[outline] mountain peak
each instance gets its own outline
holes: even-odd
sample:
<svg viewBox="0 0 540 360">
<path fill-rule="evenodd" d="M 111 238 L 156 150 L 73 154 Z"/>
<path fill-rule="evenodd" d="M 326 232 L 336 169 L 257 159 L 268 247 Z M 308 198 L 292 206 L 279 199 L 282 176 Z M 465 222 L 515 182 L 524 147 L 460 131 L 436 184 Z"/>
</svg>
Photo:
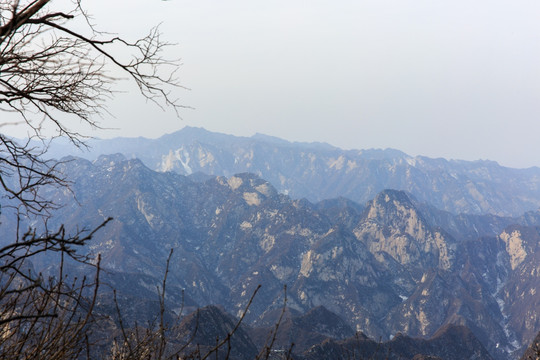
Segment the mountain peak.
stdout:
<svg viewBox="0 0 540 360">
<path fill-rule="evenodd" d="M 113 166 L 118 164 L 127 160 L 125 156 L 123 154 L 119 153 L 114 153 L 116 154 L 104 155 L 100 155 L 93 163 L 94 165 L 99 166 Z"/>
<path fill-rule="evenodd" d="M 238 327 L 234 333 L 231 333 L 235 327 L 238 320 L 233 317 L 217 306 L 209 305 L 194 312 L 183 319 L 177 331 L 180 338 L 190 341 L 186 348 L 186 353 L 200 352 L 198 356 L 203 356 L 214 348 L 216 344 L 216 339 L 223 340 L 232 335 L 230 339 L 231 350 L 231 357 L 237 359 L 252 359 L 257 355 L 258 351 L 243 327 Z"/>
<path fill-rule="evenodd" d="M 454 250 L 450 237 L 446 238 L 440 231 L 432 229 L 404 191 L 384 190 L 368 203 L 365 209 L 361 220 L 354 230 L 356 236 L 368 245 L 373 252 L 386 252 L 402 265 L 412 265 L 416 267 L 416 263 L 422 263 L 427 266 L 439 266 L 445 269 L 450 269 L 454 259 Z"/>
<path fill-rule="evenodd" d="M 374 201 L 379 202 L 398 202 L 402 204 L 408 204 L 412 207 L 412 203 L 410 197 L 410 196 L 407 192 L 400 190 L 389 189 L 385 189 L 379 193 L 376 197 Z"/>
<path fill-rule="evenodd" d="M 267 181 L 259 177 L 258 175 L 250 173 L 241 173 L 233 176 L 228 179 L 227 182 L 233 191 L 243 192 L 245 194 L 256 194 L 257 196 L 261 195 L 265 198 L 269 198 L 277 195 L 278 193 L 276 189 Z"/>
<path fill-rule="evenodd" d="M 405 191 L 394 190 L 386 189 L 377 194 L 374 199 L 368 202 L 365 212 L 368 219 L 379 219 L 385 222 L 396 218 L 396 216 L 400 218 L 404 216 L 408 216 L 417 212 L 411 200 Z"/>
</svg>

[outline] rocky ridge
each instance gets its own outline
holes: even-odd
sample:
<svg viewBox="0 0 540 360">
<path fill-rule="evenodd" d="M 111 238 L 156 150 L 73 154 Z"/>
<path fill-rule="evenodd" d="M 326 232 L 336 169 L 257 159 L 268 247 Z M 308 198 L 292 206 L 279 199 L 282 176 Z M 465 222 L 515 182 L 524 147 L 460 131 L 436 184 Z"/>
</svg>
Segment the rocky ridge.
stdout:
<svg viewBox="0 0 540 360">
<path fill-rule="evenodd" d="M 138 158 L 151 169 L 163 172 L 170 171 L 185 175 L 200 173 L 229 177 L 237 173 L 249 172 L 256 174 L 272 183 L 278 192 L 287 194 L 296 199 L 306 198 L 313 202 L 342 196 L 363 204 L 385 189 L 405 190 L 422 202 L 453 213 L 484 214 L 488 213 L 506 216 L 519 216 L 525 212 L 540 208 L 540 168 L 518 169 L 505 168 L 492 161 L 467 161 L 436 159 L 419 156 L 413 157 L 396 150 L 343 150 L 326 144 L 316 143 L 292 143 L 273 137 L 258 135 L 249 138 L 213 133 L 200 128 L 186 128 L 155 140 L 142 138 L 122 138 L 90 141 L 91 152 L 82 152 L 77 149 L 67 149 L 59 143 L 50 149 L 50 156 L 60 157 L 68 153 L 94 160 L 101 154 L 123 153 L 127 158 Z"/>
<path fill-rule="evenodd" d="M 74 181 L 73 190 L 79 203 L 74 202 L 69 193 L 59 192 L 49 194 L 67 205 L 52 218 L 58 223 L 65 223 L 70 230 L 83 226 L 91 227 L 110 214 L 116 219 L 98 234 L 88 250 L 103 253 L 102 263 L 105 269 L 115 274 L 132 296 L 151 292 L 160 282 L 169 249 L 174 248 L 169 277 L 172 291 L 184 288 L 190 307 L 220 304 L 233 315 L 239 315 L 256 287 L 264 284 L 245 320 L 256 324 L 267 314 L 283 307 L 283 284 L 287 284 L 287 306 L 301 314 L 321 306 L 347 321 L 348 326 L 373 338 L 389 339 L 399 333 L 414 337 L 432 338 L 448 325 L 467 326 L 494 358 L 503 359 L 517 353 L 533 339 L 540 325 L 535 315 L 540 295 L 530 292 L 539 287 L 537 272 L 539 224 L 533 222 L 539 217 L 533 212 L 518 218 L 486 216 L 453 215 L 443 211 L 429 212 L 430 206 L 422 205 L 403 191 L 385 190 L 363 205 L 340 199 L 314 204 L 306 200 L 295 200 L 283 194 L 257 175 L 245 173 L 199 181 L 170 172 L 154 172 L 138 160 L 127 160 L 121 156 L 104 156 L 93 162 L 77 159 L 64 163 L 62 171 Z M 178 296 L 173 293 L 166 299 L 170 307 L 177 307 Z M 459 234 L 460 224 L 466 224 L 463 237 Z M 471 229 L 476 229 L 478 237 L 472 236 Z"/>
</svg>

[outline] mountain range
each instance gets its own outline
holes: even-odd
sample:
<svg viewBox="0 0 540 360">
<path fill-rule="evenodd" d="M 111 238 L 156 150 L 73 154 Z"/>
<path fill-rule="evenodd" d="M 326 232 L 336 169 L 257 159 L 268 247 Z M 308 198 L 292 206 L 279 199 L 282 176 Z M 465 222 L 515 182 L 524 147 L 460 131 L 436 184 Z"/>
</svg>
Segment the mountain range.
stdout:
<svg viewBox="0 0 540 360">
<path fill-rule="evenodd" d="M 281 139 L 259 134 L 251 137 L 239 137 L 210 132 L 200 128 L 186 127 L 179 131 L 156 139 L 136 138 L 118 138 L 106 140 L 92 140 L 88 142 L 89 148 L 77 149 L 62 141 L 53 142 L 49 152 L 50 156 L 59 158 L 67 153 L 93 160 L 103 154 L 123 153 L 128 159 L 138 158 L 150 169 L 163 172 L 170 171 L 185 175 L 201 173 L 229 177 L 238 173 L 248 172 L 253 173 L 270 182 L 279 193 L 287 194 L 296 199 L 305 198 L 313 202 L 342 196 L 362 204 L 371 199 L 384 189 L 404 190 L 418 199 L 440 209 L 455 213 L 480 214 L 492 214 L 504 216 L 519 216 L 525 212 L 540 209 L 540 168 L 516 169 L 503 167 L 492 161 L 469 161 L 434 159 L 421 156 L 412 157 L 397 150 L 344 150 L 322 143 L 292 143 Z"/>
<path fill-rule="evenodd" d="M 174 249 L 169 266 L 166 302 L 171 319 L 181 307 L 185 315 L 206 308 L 205 325 L 209 335 L 195 338 L 200 346 L 222 332 L 242 314 L 255 290 L 262 285 L 244 320 L 248 327 L 237 346 L 250 358 L 279 321 L 282 329 L 276 338 L 277 349 L 287 349 L 290 342 L 298 343 L 292 354 L 298 359 L 348 358 L 360 347 L 364 355 L 416 359 L 499 359 L 518 358 L 539 332 L 540 248 L 540 168 L 510 169 L 488 161 L 469 162 L 412 157 L 395 150 L 344 151 L 325 144 L 292 143 L 261 135 L 245 139 L 189 127 L 156 140 L 142 139 L 93 140 L 88 153 L 57 143 L 51 145 L 49 157 L 71 152 L 80 157 L 64 157 L 58 169 L 72 182 L 71 190 L 48 188 L 43 195 L 63 206 L 49 219 L 48 226 L 64 224 L 69 231 L 94 227 L 110 215 L 115 219 L 99 232 L 86 250 L 93 254 L 102 253 L 103 281 L 116 290 L 127 324 L 156 314 L 157 295 L 170 251 Z M 14 241 L 9 211 L 1 214 L 0 239 Z M 97 305 L 101 312 L 113 308 L 110 292 L 104 291 Z M 34 259 L 35 268 L 55 268 L 51 258 Z M 190 315 L 183 318 L 180 333 L 189 333 Z M 72 273 L 84 275 L 84 269 L 70 263 Z"/>
<path fill-rule="evenodd" d="M 95 226 L 108 215 L 115 220 L 96 235 L 88 250 L 101 255 L 107 283 L 118 290 L 120 301 L 129 308 L 124 312 L 143 316 L 142 305 L 156 300 L 155 288 L 160 284 L 169 250 L 175 249 L 170 262 L 168 307 L 178 309 L 180 296 L 187 312 L 216 303 L 235 316 L 239 316 L 258 285 L 263 284 L 245 319 L 249 325 L 264 329 L 277 320 L 275 313 L 284 306 L 297 314 L 306 314 L 319 307 L 341 319 L 344 327 L 382 341 L 393 341 L 403 334 L 413 338 L 434 339 L 453 326 L 462 326 L 459 336 L 473 336 L 481 346 L 473 347 L 472 354 L 490 354 L 486 358 L 505 359 L 518 356 L 537 334 L 540 324 L 537 311 L 540 305 L 538 267 L 539 262 L 540 212 L 530 211 L 513 217 L 490 214 L 457 214 L 439 209 L 403 190 L 382 190 L 365 203 L 359 203 L 343 197 L 316 202 L 290 197 L 257 174 L 241 173 L 227 177 L 196 173 L 186 176 L 170 171 L 155 171 L 141 161 L 118 154 L 102 156 L 93 161 L 76 158 L 64 158 L 60 170 L 73 182 L 72 193 L 51 189 L 47 196 L 64 205 L 51 219 L 49 225 L 64 223 L 68 229 Z M 335 337 L 330 344 L 320 336 L 333 337 L 320 331 L 306 337 L 321 340 L 320 346 L 309 342 L 298 356 L 317 358 L 318 351 L 334 352 L 349 346 L 345 335 Z M 8 214 L 3 214 L 3 223 L 9 224 Z M 108 306 L 104 295 L 100 306 Z M 311 145 L 319 150 L 327 146 Z M 2 234 L 4 240 L 11 234 Z"/>
</svg>

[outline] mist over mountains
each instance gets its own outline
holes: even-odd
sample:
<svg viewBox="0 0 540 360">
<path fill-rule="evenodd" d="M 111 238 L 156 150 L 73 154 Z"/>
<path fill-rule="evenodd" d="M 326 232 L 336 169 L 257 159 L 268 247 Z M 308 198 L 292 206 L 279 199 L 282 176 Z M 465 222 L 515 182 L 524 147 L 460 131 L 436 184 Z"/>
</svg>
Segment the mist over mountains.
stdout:
<svg viewBox="0 0 540 360">
<path fill-rule="evenodd" d="M 503 167 L 492 161 L 469 161 L 434 159 L 420 156 L 412 157 L 396 150 L 344 150 L 320 143 L 291 143 L 281 139 L 259 134 L 249 138 L 213 133 L 200 128 L 187 127 L 179 131 L 154 140 L 142 138 L 123 138 L 89 141 L 90 151 L 80 151 L 61 144 L 53 144 L 49 156 L 59 158 L 69 153 L 94 160 L 101 154 L 123 153 L 127 158 L 138 158 L 153 171 L 171 171 L 184 175 L 202 173 L 212 175 L 228 176 L 245 172 L 253 173 L 270 182 L 278 192 L 287 194 L 296 199 L 305 198 L 314 202 L 342 196 L 360 203 L 366 202 L 385 189 L 405 190 L 420 201 L 454 213 L 483 214 L 487 213 L 506 216 L 519 216 L 525 212 L 540 208 L 540 168 L 516 169 Z"/>
<path fill-rule="evenodd" d="M 207 308 L 215 316 L 238 316 L 259 284 L 263 285 L 246 318 L 251 327 L 262 330 L 274 323 L 284 302 L 283 285 L 287 285 L 287 329 L 296 335 L 304 332 L 297 356 L 305 359 L 330 358 L 330 353 L 346 359 L 347 351 L 358 344 L 351 332 L 361 331 L 364 336 L 390 342 L 403 359 L 422 354 L 441 358 L 516 359 L 540 331 L 540 294 L 536 293 L 540 285 L 540 169 L 508 169 L 489 161 L 472 162 L 410 157 L 396 150 L 345 151 L 323 144 L 299 144 L 259 135 L 251 138 L 239 138 L 190 128 L 155 140 L 137 138 L 93 141 L 91 153 L 82 154 L 92 161 L 73 157 L 61 165 L 62 172 L 73 182 L 73 194 L 51 189 L 50 197 L 66 205 L 51 219 L 71 229 L 94 226 L 109 215 L 115 220 L 98 233 L 88 250 L 101 254 L 108 284 L 118 289 L 122 301 L 133 306 L 155 301 L 155 287 L 160 283 L 169 249 L 174 249 L 169 275 L 170 291 L 167 301 L 171 308 L 178 307 L 182 288 L 187 312 L 201 306 L 222 305 L 222 309 Z M 261 336 L 253 329 L 242 346 L 250 350 Z M 67 150 L 58 145 L 51 149 L 51 156 Z M 106 309 L 108 299 L 104 296 L 99 304 Z M 2 214 L 2 222 L 9 223 L 9 214 Z M 363 338 L 366 348 L 377 345 Z M 282 335 L 283 347 L 292 338 Z M 434 351 L 446 347 L 447 354 Z M 315 310 L 318 316 L 306 316 Z"/>
</svg>

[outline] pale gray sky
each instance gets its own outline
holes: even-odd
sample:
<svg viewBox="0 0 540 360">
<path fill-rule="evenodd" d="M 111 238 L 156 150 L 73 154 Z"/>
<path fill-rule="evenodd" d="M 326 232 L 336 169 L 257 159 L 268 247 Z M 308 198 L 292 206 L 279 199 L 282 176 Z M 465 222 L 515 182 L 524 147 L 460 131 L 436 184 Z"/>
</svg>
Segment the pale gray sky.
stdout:
<svg viewBox="0 0 540 360">
<path fill-rule="evenodd" d="M 118 95 L 108 108 L 117 118 L 104 117 L 102 125 L 119 128 L 99 133 L 100 137 L 137 136 L 155 137 L 177 130 L 186 125 L 203 127 L 209 130 L 246 136 L 259 132 L 295 141 L 321 141 L 345 148 L 396 148 L 409 154 L 470 160 L 489 159 L 513 167 L 540 166 L 540 1 L 466 0 L 374 0 L 370 1 L 334 0 L 281 0 L 267 1 L 245 0 L 128 0 L 91 0 L 84 3 L 101 29 L 131 36 L 143 36 L 151 26 L 161 23 L 165 38 L 178 44 L 170 55 L 183 58 L 180 74 L 183 84 L 193 90 L 178 92 L 184 103 L 196 109 L 182 111 L 183 120 L 178 120 L 172 112 L 163 112 L 150 104 L 124 84 L 129 93 Z"/>
</svg>

